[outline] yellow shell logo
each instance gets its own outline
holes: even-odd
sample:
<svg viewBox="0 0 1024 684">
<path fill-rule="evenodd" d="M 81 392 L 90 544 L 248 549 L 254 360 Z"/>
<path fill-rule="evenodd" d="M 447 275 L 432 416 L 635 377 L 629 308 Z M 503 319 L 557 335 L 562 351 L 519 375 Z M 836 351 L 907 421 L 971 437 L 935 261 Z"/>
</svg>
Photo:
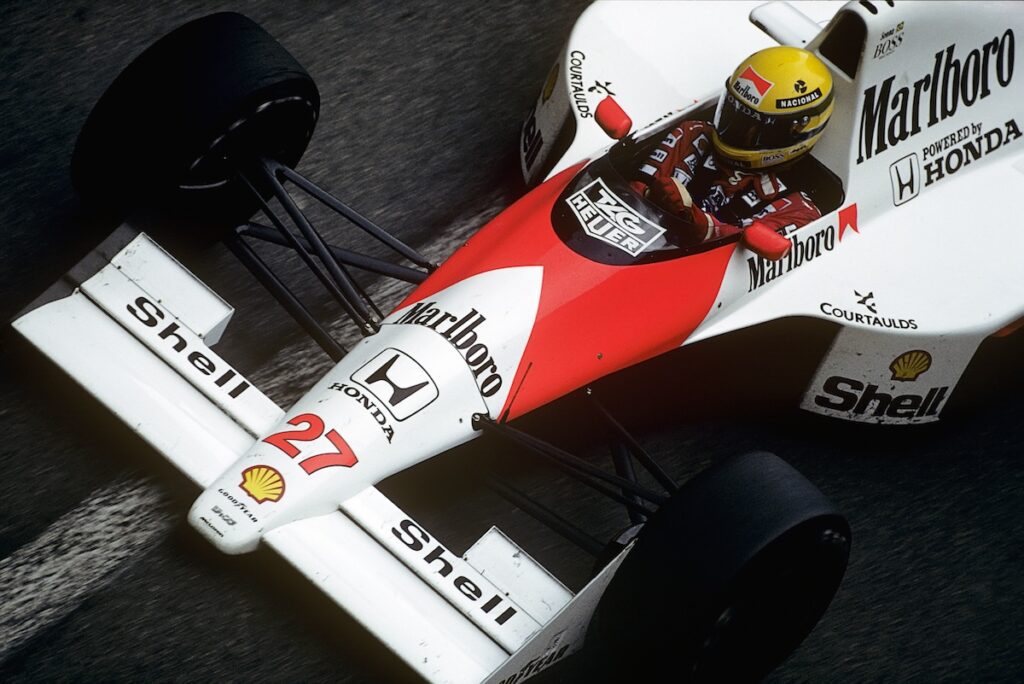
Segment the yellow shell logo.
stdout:
<svg viewBox="0 0 1024 684">
<path fill-rule="evenodd" d="M 241 488 L 258 503 L 262 503 L 266 501 L 276 502 L 283 496 L 285 485 L 283 478 L 277 470 L 269 466 L 263 465 L 251 466 L 242 472 Z"/>
<path fill-rule="evenodd" d="M 899 381 L 914 381 L 922 374 L 930 368 L 932 360 L 928 352 L 921 350 L 914 350 L 903 353 L 899 356 L 891 363 L 889 367 L 892 372 L 892 379 Z"/>
</svg>

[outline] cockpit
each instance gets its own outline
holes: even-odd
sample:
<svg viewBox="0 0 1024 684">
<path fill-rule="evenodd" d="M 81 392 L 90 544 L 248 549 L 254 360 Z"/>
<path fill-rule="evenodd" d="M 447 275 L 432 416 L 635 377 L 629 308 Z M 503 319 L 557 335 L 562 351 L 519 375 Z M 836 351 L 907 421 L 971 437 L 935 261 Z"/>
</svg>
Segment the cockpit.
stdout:
<svg viewBox="0 0 1024 684">
<path fill-rule="evenodd" d="M 710 250 L 738 240 L 738 234 L 706 240 L 695 239 L 690 225 L 681 218 L 659 206 L 635 190 L 631 184 L 639 179 L 638 172 L 644 161 L 664 137 L 683 120 L 701 119 L 709 122 L 714 114 L 716 101 L 712 100 L 695 110 L 686 111 L 638 138 L 628 137 L 615 144 L 607 154 L 590 164 L 573 179 L 556 202 L 552 212 L 552 224 L 559 238 L 576 253 L 599 263 L 622 266 L 659 262 Z M 824 215 L 840 207 L 844 194 L 841 181 L 809 153 L 777 173 L 788 187 L 802 191 L 810 197 Z"/>
</svg>

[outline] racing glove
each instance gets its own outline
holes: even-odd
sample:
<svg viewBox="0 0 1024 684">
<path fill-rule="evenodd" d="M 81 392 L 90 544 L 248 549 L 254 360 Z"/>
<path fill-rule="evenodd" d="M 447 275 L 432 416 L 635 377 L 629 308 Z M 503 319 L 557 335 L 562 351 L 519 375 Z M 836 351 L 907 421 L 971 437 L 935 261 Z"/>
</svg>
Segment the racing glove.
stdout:
<svg viewBox="0 0 1024 684">
<path fill-rule="evenodd" d="M 696 237 L 701 240 L 707 240 L 718 236 L 717 222 L 708 214 L 695 205 L 690 194 L 684 185 L 674 177 L 653 177 L 650 182 L 650 194 L 655 202 L 694 225 L 696 232 Z"/>
</svg>

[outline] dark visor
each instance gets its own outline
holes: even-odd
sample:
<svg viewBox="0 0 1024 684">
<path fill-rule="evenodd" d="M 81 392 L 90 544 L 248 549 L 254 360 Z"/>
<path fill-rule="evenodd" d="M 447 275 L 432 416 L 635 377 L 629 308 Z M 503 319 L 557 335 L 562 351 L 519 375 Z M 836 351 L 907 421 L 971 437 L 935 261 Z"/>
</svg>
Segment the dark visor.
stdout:
<svg viewBox="0 0 1024 684">
<path fill-rule="evenodd" d="M 714 125 L 719 137 L 726 145 L 745 150 L 762 150 L 786 148 L 812 137 L 821 130 L 821 126 L 809 127 L 810 120 L 825 111 L 832 101 L 832 92 L 812 109 L 790 114 L 764 114 L 753 109 L 735 97 L 729 90 L 727 85 L 725 90 L 721 95 L 715 116 Z"/>
</svg>

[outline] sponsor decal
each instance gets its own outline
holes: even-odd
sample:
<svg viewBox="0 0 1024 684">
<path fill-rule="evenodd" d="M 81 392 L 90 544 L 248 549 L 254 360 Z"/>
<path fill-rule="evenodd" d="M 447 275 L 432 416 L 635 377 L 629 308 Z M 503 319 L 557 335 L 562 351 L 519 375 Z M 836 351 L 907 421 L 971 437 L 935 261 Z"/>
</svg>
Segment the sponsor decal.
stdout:
<svg viewBox="0 0 1024 684">
<path fill-rule="evenodd" d="M 955 43 L 936 53 L 931 73 L 926 73 L 909 85 L 894 89 L 895 74 L 879 84 L 873 85 L 864 90 L 860 122 L 857 164 L 861 163 L 918 133 L 924 128 L 929 128 L 953 116 L 961 106 L 969 107 L 992 94 L 996 87 L 1005 88 L 1012 82 L 1014 61 L 1015 41 L 1013 30 L 1007 29 L 1003 34 L 969 51 L 961 60 Z"/>
<path fill-rule="evenodd" d="M 830 225 L 813 233 L 804 235 L 799 231 L 791 237 L 793 245 L 786 257 L 777 261 L 768 260 L 756 255 L 749 256 L 747 260 L 750 278 L 748 292 L 752 292 L 779 277 L 833 250 L 837 243 L 835 225 Z"/>
<path fill-rule="evenodd" d="M 560 69 L 560 63 L 556 62 L 549 72 L 542 90 L 541 100 L 541 104 L 545 104 L 550 98 L 557 83 Z"/>
<path fill-rule="evenodd" d="M 570 53 L 569 68 L 569 82 L 572 101 L 581 118 L 590 118 L 592 115 L 587 101 L 583 83 L 583 64 L 586 59 L 586 55 L 581 51 L 575 50 Z"/>
<path fill-rule="evenodd" d="M 216 362 L 208 356 L 199 351 L 191 349 L 187 338 L 179 333 L 180 327 L 176 322 L 170 321 L 156 336 L 174 352 L 181 354 L 198 373 L 208 376 L 218 376 L 214 384 L 223 389 L 229 398 L 236 399 L 251 386 L 233 370 L 222 361 Z M 156 328 L 168 318 L 168 314 L 146 297 L 140 296 L 135 299 L 133 303 L 126 306 L 128 312 L 147 327 Z M 231 385 L 237 376 L 237 384 Z"/>
<path fill-rule="evenodd" d="M 214 505 L 211 509 L 213 513 L 219 517 L 225 523 L 230 526 L 234 526 L 237 522 L 223 510 L 220 506 Z"/>
<path fill-rule="evenodd" d="M 821 99 L 822 95 L 820 88 L 817 88 L 813 91 L 790 98 L 784 98 L 776 99 L 776 107 L 780 109 L 789 109 L 803 106 Z M 798 86 L 797 89 L 798 92 L 802 92 Z M 798 81 L 797 84 L 802 84 L 802 81 Z"/>
<path fill-rule="evenodd" d="M 916 381 L 918 377 L 924 373 L 931 367 L 932 359 L 930 354 L 923 350 L 911 350 L 900 355 L 890 364 L 889 368 L 892 373 L 891 379 L 895 381 Z"/>
<path fill-rule="evenodd" d="M 479 605 L 479 611 L 494 617 L 495 624 L 503 625 L 519 611 L 509 605 L 502 594 L 495 594 L 483 601 L 483 590 L 469 578 L 454 573 L 455 566 L 460 560 L 442 545 L 433 541 L 429 535 L 411 519 L 404 519 L 395 527 L 391 527 L 391 533 L 406 547 L 415 553 L 423 553 L 421 560 L 443 578 L 449 578 L 462 597 L 468 602 L 476 603 L 482 601 Z M 432 549 L 427 550 L 431 544 L 435 544 Z"/>
<path fill-rule="evenodd" d="M 220 487 L 218 491 L 237 512 L 243 515 L 253 523 L 258 523 L 259 520 L 251 511 L 246 503 L 240 500 L 228 491 Z"/>
<path fill-rule="evenodd" d="M 916 330 L 918 325 L 915 319 L 892 318 L 878 315 L 873 292 L 863 295 L 855 290 L 854 295 L 859 298 L 856 305 L 865 307 L 867 313 L 847 309 L 828 302 L 822 302 L 819 306 L 820 311 L 826 316 L 832 317 L 861 325 L 890 329 L 911 330 Z"/>
<path fill-rule="evenodd" d="M 728 105 L 741 112 L 746 116 L 755 120 L 769 125 L 774 124 L 778 117 L 770 114 L 763 114 L 757 110 L 750 107 L 742 101 L 734 96 L 731 92 L 727 92 L 726 97 L 726 101 Z"/>
<path fill-rule="evenodd" d="M 364 409 L 374 420 L 379 426 L 387 441 L 391 443 L 393 439 L 395 431 L 384 411 L 381 410 L 376 402 L 362 390 L 358 387 L 345 383 L 339 383 L 335 382 L 330 385 L 328 389 L 340 392 L 352 399 Z"/>
<path fill-rule="evenodd" d="M 439 308 L 434 301 L 416 303 L 402 316 L 396 320 L 394 324 L 411 324 L 424 326 L 436 331 L 451 343 L 462 355 L 473 373 L 482 396 L 489 397 L 497 393 L 503 384 L 503 379 L 491 354 L 487 345 L 481 341 L 476 329 L 487 321 L 487 317 L 473 308 L 461 315 L 455 314 Z"/>
<path fill-rule="evenodd" d="M 939 157 L 923 164 L 925 187 L 952 174 L 1005 145 L 1021 138 L 1022 134 L 1015 120 L 1011 119 L 1002 126 L 994 128 L 972 139 L 968 139 L 958 146 L 945 149 L 971 134 L 965 132 L 974 128 L 974 124 L 966 127 L 925 148 L 922 152 L 925 159 L 940 149 L 947 150 L 939 153 Z M 979 132 L 982 126 L 978 125 Z"/>
<path fill-rule="evenodd" d="M 839 210 L 838 221 L 839 226 L 838 239 L 841 242 L 846 231 L 851 230 L 855 233 L 859 233 L 858 222 L 857 204 L 855 203 Z"/>
<path fill-rule="evenodd" d="M 766 94 L 775 84 L 761 76 L 752 66 L 748 65 L 733 83 L 733 89 L 736 94 L 748 102 L 754 105 L 759 105 Z"/>
<path fill-rule="evenodd" d="M 942 153 L 952 147 L 968 139 L 972 133 L 976 134 L 981 133 L 982 123 L 972 123 L 944 136 L 935 142 L 929 144 L 922 149 L 922 155 L 926 160 L 930 157 L 941 156 Z"/>
<path fill-rule="evenodd" d="M 282 498 L 285 488 L 285 482 L 279 471 L 272 467 L 264 465 L 256 465 L 245 469 L 242 473 L 241 489 L 245 492 L 259 504 L 269 501 L 276 502 Z"/>
<path fill-rule="evenodd" d="M 894 207 L 898 206 L 913 199 L 919 194 L 921 186 L 921 176 L 920 163 L 916 153 L 911 153 L 890 165 L 890 176 Z"/>
<path fill-rule="evenodd" d="M 369 361 L 351 375 L 351 380 L 359 384 L 376 399 L 381 402 L 396 420 L 403 421 L 420 411 L 439 397 L 439 390 L 436 384 L 420 363 L 401 350 L 388 348 Z"/>
<path fill-rule="evenodd" d="M 882 33 L 874 49 L 872 59 L 882 59 L 892 54 L 902 43 L 904 37 L 903 32 L 904 26 L 904 22 L 901 21 L 894 27 L 887 30 Z"/>
<path fill-rule="evenodd" d="M 523 126 L 521 134 L 521 150 L 524 166 L 527 171 L 531 168 L 537 158 L 538 154 L 544 143 L 541 132 L 537 126 L 535 112 L 536 106 L 530 112 Z"/>
<path fill-rule="evenodd" d="M 302 459 L 298 464 L 308 475 L 329 467 L 352 467 L 358 463 L 358 458 L 352 449 L 336 430 L 332 429 L 325 432 L 324 420 L 312 412 L 297 415 L 288 420 L 287 424 L 297 427 L 304 426 L 297 430 L 285 430 L 270 435 L 261 441 L 277 448 L 290 458 L 294 459 L 312 451 L 320 452 Z M 325 446 L 310 447 L 309 443 L 315 442 L 324 436 L 334 450 L 321 451 Z M 295 443 L 305 443 L 305 447 L 298 447 Z"/>
<path fill-rule="evenodd" d="M 602 82 L 595 79 L 594 85 L 588 88 L 588 92 L 603 94 L 609 96 L 614 96 L 617 94 L 611 90 L 611 81 L 606 81 Z"/>
<path fill-rule="evenodd" d="M 872 313 L 877 313 L 877 309 L 874 303 L 874 296 L 873 292 L 869 292 L 867 295 L 863 295 L 854 289 L 854 295 L 858 297 L 857 304 L 863 306 Z"/>
<path fill-rule="evenodd" d="M 199 520 L 201 521 L 216 534 L 220 537 L 224 538 L 224 534 L 205 517 L 200 516 Z"/>
<path fill-rule="evenodd" d="M 613 246 L 633 256 L 637 256 L 661 236 L 665 233 L 664 229 L 640 215 L 609 189 L 602 179 L 598 178 L 580 190 L 569 196 L 565 201 L 570 207 L 586 234 Z"/>
<path fill-rule="evenodd" d="M 516 673 L 500 681 L 499 684 L 516 684 L 538 673 L 553 664 L 564 656 L 569 649 L 569 645 L 565 645 L 560 648 L 554 649 L 547 652 L 538 657 L 531 660 Z"/>
<path fill-rule="evenodd" d="M 894 393 L 882 392 L 878 385 L 840 376 L 831 376 L 824 382 L 821 393 L 814 397 L 814 404 L 822 408 L 834 411 L 851 413 L 858 416 L 870 415 L 879 418 L 885 417 L 904 420 L 938 415 L 939 410 L 949 391 L 948 386 L 930 388 L 923 394 L 910 393 L 898 395 Z"/>
</svg>

